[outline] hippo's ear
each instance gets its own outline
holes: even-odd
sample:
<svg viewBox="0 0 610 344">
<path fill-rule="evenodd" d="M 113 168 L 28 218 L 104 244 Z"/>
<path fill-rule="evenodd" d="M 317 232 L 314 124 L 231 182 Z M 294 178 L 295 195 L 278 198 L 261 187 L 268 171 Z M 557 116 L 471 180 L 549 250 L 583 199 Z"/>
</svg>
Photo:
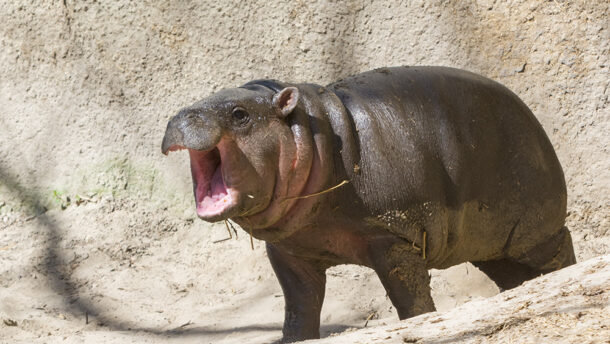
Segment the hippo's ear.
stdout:
<svg viewBox="0 0 610 344">
<path fill-rule="evenodd" d="M 278 93 L 273 97 L 273 104 L 278 108 L 280 112 L 284 117 L 291 113 L 297 105 L 299 98 L 299 90 L 295 87 L 286 87 Z"/>
</svg>

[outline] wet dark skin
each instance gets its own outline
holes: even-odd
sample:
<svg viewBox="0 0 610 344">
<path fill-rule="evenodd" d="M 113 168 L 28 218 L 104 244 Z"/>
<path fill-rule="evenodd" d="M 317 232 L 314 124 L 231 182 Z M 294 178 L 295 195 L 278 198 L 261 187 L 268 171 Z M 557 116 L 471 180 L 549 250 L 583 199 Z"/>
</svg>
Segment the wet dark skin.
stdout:
<svg viewBox="0 0 610 344">
<path fill-rule="evenodd" d="M 362 73 L 323 87 L 315 84 L 292 84 L 271 80 L 256 80 L 239 88 L 223 90 L 182 110 L 169 121 L 162 146 L 162 151 L 189 150 L 198 216 L 207 221 L 233 220 L 257 238 L 266 241 L 268 256 L 285 295 L 284 343 L 319 337 L 320 313 L 324 298 L 326 268 L 340 264 L 358 264 L 375 269 L 401 320 L 436 309 L 430 295 L 428 268 L 443 269 L 469 260 L 505 290 L 537 276 L 575 263 L 570 233 L 564 225 L 567 199 L 563 172 L 549 140 L 533 114 L 515 94 L 498 83 L 466 71 L 442 67 L 394 67 Z"/>
</svg>

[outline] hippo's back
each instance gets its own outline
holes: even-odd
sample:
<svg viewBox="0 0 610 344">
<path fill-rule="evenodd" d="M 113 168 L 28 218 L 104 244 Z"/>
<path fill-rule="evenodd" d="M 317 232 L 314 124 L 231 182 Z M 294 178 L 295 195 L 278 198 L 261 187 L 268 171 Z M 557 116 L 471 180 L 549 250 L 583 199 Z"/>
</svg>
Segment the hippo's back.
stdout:
<svg viewBox="0 0 610 344">
<path fill-rule="evenodd" d="M 345 166 L 370 216 L 384 217 L 387 213 L 408 211 L 419 219 L 407 221 L 402 227 L 427 227 L 390 229 L 394 231 L 405 231 L 404 236 L 408 238 L 421 229 L 429 231 L 431 256 L 438 266 L 450 265 L 460 260 L 472 260 L 472 245 L 480 245 L 475 256 L 487 260 L 505 247 L 508 239 L 538 241 L 561 228 L 565 221 L 566 193 L 563 172 L 551 144 L 540 124 L 524 103 L 512 92 L 498 83 L 469 72 L 443 67 L 398 67 L 380 69 L 350 77 L 327 86 L 341 99 L 348 113 L 356 137 L 357 171 L 352 174 L 352 166 Z M 432 219 L 423 219 L 433 213 Z"/>
</svg>

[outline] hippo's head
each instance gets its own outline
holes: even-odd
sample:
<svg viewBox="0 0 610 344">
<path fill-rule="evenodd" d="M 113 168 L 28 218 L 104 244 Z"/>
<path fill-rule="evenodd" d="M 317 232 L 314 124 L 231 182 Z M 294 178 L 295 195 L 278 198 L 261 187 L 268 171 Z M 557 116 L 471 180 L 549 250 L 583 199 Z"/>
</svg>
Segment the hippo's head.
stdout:
<svg viewBox="0 0 610 344">
<path fill-rule="evenodd" d="M 181 110 L 168 123 L 162 145 L 162 152 L 166 154 L 171 151 L 188 150 L 189 154 L 198 217 L 211 222 L 231 218 L 244 219 L 254 227 L 261 228 L 271 226 L 286 214 L 291 202 L 285 202 L 287 198 L 299 194 L 306 183 L 312 161 L 311 144 L 297 139 L 301 134 L 299 127 L 290 118 L 299 101 L 299 90 L 294 87 L 286 87 L 277 92 L 266 86 L 251 83 L 242 87 L 224 90 Z"/>
</svg>

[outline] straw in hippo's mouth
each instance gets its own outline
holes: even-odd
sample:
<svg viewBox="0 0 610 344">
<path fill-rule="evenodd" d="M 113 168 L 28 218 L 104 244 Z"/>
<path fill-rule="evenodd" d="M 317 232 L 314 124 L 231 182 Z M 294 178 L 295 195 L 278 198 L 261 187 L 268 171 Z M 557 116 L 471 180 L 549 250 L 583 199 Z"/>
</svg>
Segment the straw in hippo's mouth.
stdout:
<svg viewBox="0 0 610 344">
<path fill-rule="evenodd" d="M 218 216 L 230 207 L 234 205 L 234 201 L 232 195 L 227 189 L 222 174 L 222 165 L 221 156 L 217 147 L 209 151 L 201 151 L 188 149 L 190 158 L 197 212 L 200 217 L 207 218 Z"/>
</svg>

